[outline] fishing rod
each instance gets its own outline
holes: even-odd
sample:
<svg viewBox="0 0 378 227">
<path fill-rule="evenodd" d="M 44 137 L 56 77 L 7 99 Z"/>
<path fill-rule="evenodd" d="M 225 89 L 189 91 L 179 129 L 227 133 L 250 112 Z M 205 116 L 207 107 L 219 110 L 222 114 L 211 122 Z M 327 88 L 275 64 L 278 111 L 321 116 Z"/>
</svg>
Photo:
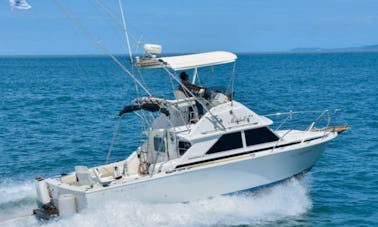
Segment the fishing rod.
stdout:
<svg viewBox="0 0 378 227">
<path fill-rule="evenodd" d="M 98 40 L 86 29 L 84 27 L 75 17 L 73 17 L 71 13 L 56 0 L 54 0 L 55 3 L 65 15 L 74 25 L 78 27 L 80 31 L 100 49 L 112 59 L 125 73 L 129 76 L 146 92 L 148 96 L 152 96 L 152 95 L 149 91 L 124 65 Z"/>
<path fill-rule="evenodd" d="M 121 14 L 122 21 L 124 34 L 125 34 L 125 37 L 127 44 L 129 55 L 130 60 L 130 64 L 133 65 L 133 59 L 130 45 L 128 32 L 126 24 L 126 21 L 124 15 L 122 4 L 121 0 L 118 0 L 120 10 Z"/>
</svg>

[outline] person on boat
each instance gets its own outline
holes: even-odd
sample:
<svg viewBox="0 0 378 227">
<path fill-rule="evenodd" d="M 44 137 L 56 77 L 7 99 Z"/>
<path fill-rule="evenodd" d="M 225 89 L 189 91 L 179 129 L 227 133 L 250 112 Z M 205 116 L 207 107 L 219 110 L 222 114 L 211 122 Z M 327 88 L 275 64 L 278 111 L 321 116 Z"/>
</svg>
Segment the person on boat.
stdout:
<svg viewBox="0 0 378 227">
<path fill-rule="evenodd" d="M 203 95 L 205 92 L 205 88 L 198 86 L 189 82 L 189 75 L 185 72 L 181 72 L 180 74 L 181 84 L 179 85 L 178 90 L 182 91 L 187 97 L 191 97 L 192 96 L 190 93 L 190 92 L 197 96 L 203 96 Z M 182 87 L 185 86 L 185 88 Z M 188 90 L 190 91 L 189 93 Z M 185 89 L 186 88 L 188 89 Z"/>
<path fill-rule="evenodd" d="M 192 94 L 202 97 L 203 96 L 205 92 L 205 88 L 195 85 L 189 82 L 189 75 L 185 72 L 181 72 L 180 75 L 181 83 L 178 88 L 178 90 L 182 92 L 188 97 L 192 97 Z M 199 117 L 200 117 L 204 114 L 203 107 L 198 101 L 195 101 L 196 107 L 197 108 Z M 182 87 L 185 86 L 185 88 Z M 190 92 L 187 91 L 189 90 Z"/>
<path fill-rule="evenodd" d="M 216 96 L 217 92 L 216 90 L 209 88 L 198 86 L 189 82 L 189 75 L 185 72 L 181 72 L 180 75 L 181 83 L 177 89 L 184 93 L 186 97 L 190 97 L 193 96 L 189 93 L 191 92 L 192 93 L 196 96 L 206 98 L 204 99 L 210 100 L 214 98 Z M 181 86 L 183 85 L 188 89 L 185 89 Z M 190 92 L 188 92 L 189 89 Z"/>
</svg>

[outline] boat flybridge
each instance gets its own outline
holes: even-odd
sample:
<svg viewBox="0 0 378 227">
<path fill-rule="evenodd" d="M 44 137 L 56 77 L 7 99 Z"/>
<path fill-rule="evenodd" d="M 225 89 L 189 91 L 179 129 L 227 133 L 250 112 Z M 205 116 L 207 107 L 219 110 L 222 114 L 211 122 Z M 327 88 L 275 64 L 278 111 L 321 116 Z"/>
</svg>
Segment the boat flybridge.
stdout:
<svg viewBox="0 0 378 227">
<path fill-rule="evenodd" d="M 146 111 L 155 112 L 156 117 L 146 132 L 146 140 L 125 160 L 90 168 L 83 166 L 76 166 L 74 172 L 57 177 L 44 179 L 38 176 L 35 181 L 39 208 L 34 210 L 34 214 L 42 218 L 71 215 L 88 207 L 92 207 L 112 199 L 138 200 L 148 202 L 163 202 L 168 203 L 185 202 L 250 190 L 263 186 L 282 181 L 307 171 L 314 165 L 323 151 L 327 142 L 335 138 L 344 128 L 327 127 L 315 129 L 313 121 L 306 130 L 273 130 L 268 127 L 274 122 L 264 116 L 260 116 L 247 107 L 233 99 L 233 95 L 214 91 L 208 95 L 198 96 L 181 84 L 188 94 L 178 90 L 174 92 L 175 99 L 164 99 L 152 96 L 141 97 L 136 99 L 119 113 L 121 117 L 133 111 Z M 159 46 L 147 46 L 151 55 L 136 59 L 136 66 L 142 68 L 163 68 L 180 84 L 175 73 L 185 70 L 193 70 L 195 79 L 198 68 L 234 63 L 238 57 L 233 53 L 222 51 L 177 56 L 157 57 L 160 52 Z"/>
</svg>

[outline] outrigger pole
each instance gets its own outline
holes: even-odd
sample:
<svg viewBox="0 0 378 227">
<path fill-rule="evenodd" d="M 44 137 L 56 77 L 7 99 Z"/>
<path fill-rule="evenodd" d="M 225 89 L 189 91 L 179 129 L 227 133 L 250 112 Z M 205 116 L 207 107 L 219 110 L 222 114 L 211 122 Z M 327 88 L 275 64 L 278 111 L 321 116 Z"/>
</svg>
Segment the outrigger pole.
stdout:
<svg viewBox="0 0 378 227">
<path fill-rule="evenodd" d="M 79 28 L 95 45 L 110 57 L 114 60 L 114 62 L 118 64 L 123 71 L 128 75 L 146 92 L 148 96 L 152 96 L 152 95 L 144 85 L 134 76 L 132 72 L 131 72 L 113 55 L 105 46 L 101 45 L 100 41 L 99 41 L 86 29 L 84 27 L 81 23 L 72 16 L 70 12 L 59 3 L 58 0 L 54 0 L 55 4 L 60 8 L 67 18 L 71 20 L 71 22 Z M 130 47 L 129 50 L 130 52 Z"/>
<path fill-rule="evenodd" d="M 127 44 L 129 55 L 130 60 L 130 64 L 133 65 L 133 59 L 130 45 L 128 32 L 127 29 L 126 23 L 125 19 L 122 5 L 121 0 L 118 0 L 120 10 L 121 14 L 122 22 L 123 26 L 123 30 L 125 34 L 125 37 Z"/>
</svg>

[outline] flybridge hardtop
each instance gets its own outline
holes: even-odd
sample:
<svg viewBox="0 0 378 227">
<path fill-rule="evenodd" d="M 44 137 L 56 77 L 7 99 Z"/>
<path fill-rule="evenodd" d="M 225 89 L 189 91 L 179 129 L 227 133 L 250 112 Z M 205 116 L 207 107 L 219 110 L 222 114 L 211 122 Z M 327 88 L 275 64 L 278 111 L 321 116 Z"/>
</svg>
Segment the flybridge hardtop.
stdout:
<svg viewBox="0 0 378 227">
<path fill-rule="evenodd" d="M 154 55 L 145 57 L 141 59 L 138 58 L 137 63 L 139 67 L 144 68 L 151 68 L 166 67 L 172 69 L 176 71 L 211 66 L 235 62 L 237 57 L 234 53 L 223 51 L 214 51 L 210 52 L 195 54 L 191 54 L 175 56 L 163 57 L 157 57 Z"/>
<path fill-rule="evenodd" d="M 211 52 L 196 54 L 184 55 L 180 56 L 164 57 L 158 59 L 170 68 L 174 70 L 183 70 L 195 68 L 204 67 L 222 64 L 232 63 L 237 59 L 236 55 L 230 52 L 222 51 L 215 51 Z"/>
<path fill-rule="evenodd" d="M 84 165 L 75 167 L 75 171 L 69 174 L 46 179 L 39 177 L 35 180 L 39 208 L 33 212 L 41 218 L 72 215 L 88 207 L 95 207 L 109 200 L 139 200 L 149 202 L 186 202 L 253 189 L 279 182 L 307 171 L 314 165 L 324 150 L 327 143 L 333 139 L 346 128 L 329 127 L 329 111 L 320 112 L 319 119 L 324 116 L 328 116 L 327 126 L 323 127 L 316 127 L 317 121 L 310 122 L 306 130 L 291 129 L 283 129 L 284 122 L 294 117 L 292 111 L 276 130 L 270 128 L 273 122 L 269 118 L 259 115 L 246 106 L 220 91 L 214 91 L 208 96 L 199 94 L 187 96 L 181 90 L 173 90 L 174 99 L 157 98 L 152 96 L 136 98 L 118 114 L 121 118 L 127 113 L 138 111 L 148 111 L 156 114 L 140 114 L 143 124 L 147 124 L 144 131 L 145 139 L 135 151 L 124 151 L 132 154 L 124 160 L 89 168 Z M 164 68 L 168 76 L 179 82 L 175 70 L 194 69 L 194 76 L 198 76 L 197 68 L 235 62 L 237 58 L 235 54 L 223 51 L 178 56 L 160 57 L 161 47 L 152 45 L 147 48 L 149 54 L 137 59 L 135 66 L 145 68 Z M 190 88 L 182 87 L 190 92 Z M 145 119 L 148 115 L 151 119 Z M 173 70 L 172 74 L 168 69 Z"/>
</svg>

